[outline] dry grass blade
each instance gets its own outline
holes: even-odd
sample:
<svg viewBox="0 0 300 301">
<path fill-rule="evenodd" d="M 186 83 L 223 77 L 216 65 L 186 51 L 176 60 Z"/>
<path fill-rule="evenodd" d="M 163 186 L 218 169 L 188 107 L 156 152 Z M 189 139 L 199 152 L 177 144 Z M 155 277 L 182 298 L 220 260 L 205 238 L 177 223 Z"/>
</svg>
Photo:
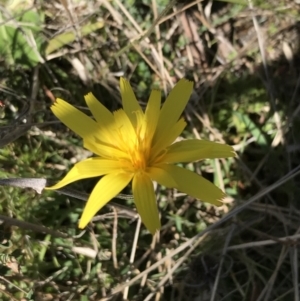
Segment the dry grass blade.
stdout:
<svg viewBox="0 0 300 301">
<path fill-rule="evenodd" d="M 118 220 L 118 216 L 117 212 L 115 208 L 113 208 L 114 218 L 113 230 L 112 243 L 112 255 L 114 267 L 116 269 L 118 269 L 117 250 L 117 230 Z"/>
<path fill-rule="evenodd" d="M 151 34 L 154 29 L 160 22 L 163 18 L 172 8 L 177 2 L 177 0 L 171 0 L 171 1 L 153 22 L 150 28 L 143 32 L 140 27 L 135 21 L 120 1 L 118 0 L 117 2 L 119 6 L 124 13 L 129 19 L 136 29 L 138 31 L 139 35 L 131 40 L 130 44 L 129 44 L 116 54 L 115 56 L 119 56 L 126 51 L 133 45 L 144 39 L 145 39 Z"/>
<path fill-rule="evenodd" d="M 261 30 L 260 29 L 256 18 L 253 13 L 253 5 L 252 0 L 248 0 L 250 10 L 251 10 L 252 14 L 252 18 L 255 30 L 256 31 L 259 45 L 260 52 L 262 59 L 264 69 L 267 82 L 267 88 L 270 95 L 272 107 L 273 107 L 274 115 L 275 122 L 277 127 L 277 134 L 274 139 L 272 143 L 273 148 L 274 147 L 276 146 L 280 143 L 284 143 L 284 137 L 282 129 L 282 125 L 281 123 L 279 114 L 276 108 L 275 99 L 274 97 L 273 86 L 269 73 L 266 59 L 264 41 Z"/>
<path fill-rule="evenodd" d="M 157 286 L 157 290 L 165 284 L 169 279 L 169 273 L 173 274 L 184 262 L 185 261 L 189 259 L 189 257 L 199 244 L 205 239 L 205 235 L 202 236 L 195 240 L 193 244 L 190 244 L 190 247 L 188 251 L 182 256 L 181 257 L 165 276 L 161 279 Z M 167 259 L 165 258 L 169 258 L 173 257 L 175 252 L 172 252 L 160 260 L 159 261 L 159 262 L 163 262 Z M 155 292 L 153 292 L 148 295 L 144 301 L 150 301 L 155 294 Z M 180 250 L 181 251 L 183 250 L 180 246 L 176 251 Z M 152 271 L 153 264 L 152 267 L 148 269 L 149 273 L 151 269 Z M 157 267 L 159 266 L 158 264 Z"/>
<path fill-rule="evenodd" d="M 0 219 L 8 225 L 19 227 L 19 228 L 34 231 L 40 233 L 44 233 L 52 235 L 54 237 L 58 237 L 65 238 L 69 237 L 69 235 L 64 233 L 53 230 L 43 226 L 27 222 L 13 218 L 7 216 L 1 215 L 0 214 Z"/>
<path fill-rule="evenodd" d="M 274 285 L 275 280 L 278 275 L 279 270 L 285 259 L 288 254 L 288 249 L 286 246 L 282 246 L 281 252 L 279 257 L 274 271 L 268 282 L 265 287 L 262 291 L 260 295 L 257 299 L 257 301 L 261 301 L 262 300 L 266 301 L 270 299 L 270 295 Z"/>
<path fill-rule="evenodd" d="M 137 248 L 138 240 L 140 232 L 141 226 L 141 218 L 139 217 L 137 222 L 135 234 L 132 246 L 129 262 L 132 267 L 133 265 Z M 129 289 L 131 287 L 127 286 L 124 289 L 123 296 L 123 300 L 127 300 Z M 128 281 L 131 273 L 131 271 L 129 271 L 128 274 L 128 279 L 125 281 Z"/>
<path fill-rule="evenodd" d="M 234 231 L 235 231 L 236 226 L 234 225 L 232 225 L 230 230 L 227 235 L 225 243 L 222 251 L 221 258 L 217 273 L 215 281 L 213 287 L 211 296 L 210 301 L 212 301 L 216 300 L 217 293 L 217 289 L 221 274 L 221 269 L 222 271 L 224 259 L 228 250 L 228 247 Z"/>
<path fill-rule="evenodd" d="M 280 243 L 283 244 L 290 245 L 294 243 L 300 238 L 300 234 L 296 234 L 294 235 L 289 236 L 285 237 L 281 237 L 279 238 L 277 237 L 272 239 L 260 241 L 245 243 L 237 245 L 233 245 L 227 248 L 228 251 L 235 250 L 250 248 L 262 247 L 264 246 L 276 244 Z"/>
<path fill-rule="evenodd" d="M 298 249 L 296 245 L 291 248 L 292 254 L 291 259 L 292 273 L 293 277 L 294 293 L 294 301 L 299 301 L 299 272 L 298 253 Z"/>
</svg>

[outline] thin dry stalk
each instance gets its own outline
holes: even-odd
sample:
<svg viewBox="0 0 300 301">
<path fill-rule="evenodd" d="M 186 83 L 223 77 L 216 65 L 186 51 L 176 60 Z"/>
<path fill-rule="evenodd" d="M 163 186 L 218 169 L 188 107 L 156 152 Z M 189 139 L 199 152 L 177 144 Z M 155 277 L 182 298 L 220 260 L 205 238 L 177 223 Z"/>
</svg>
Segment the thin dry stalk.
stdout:
<svg viewBox="0 0 300 301">
<path fill-rule="evenodd" d="M 167 282 L 169 278 L 169 274 L 172 273 L 174 273 L 185 261 L 189 259 L 189 257 L 199 244 L 205 239 L 206 235 L 207 234 L 205 234 L 197 239 L 193 245 L 190 248 L 176 263 L 170 270 L 160 281 L 157 285 L 156 288 L 157 290 Z M 151 292 L 146 298 L 144 301 L 150 301 L 151 299 L 155 294 L 155 292 Z"/>
<path fill-rule="evenodd" d="M 273 289 L 274 283 L 275 281 L 281 266 L 283 263 L 288 253 L 288 248 L 285 246 L 283 246 L 274 271 L 267 284 L 261 293 L 257 300 L 257 301 L 261 301 L 262 299 L 265 301 L 271 300 L 270 299 L 270 295 Z"/>
<path fill-rule="evenodd" d="M 291 264 L 293 278 L 294 294 L 294 301 L 299 301 L 299 277 L 298 272 L 299 274 L 298 265 L 298 249 L 297 245 L 295 245 L 291 248 L 292 254 L 292 266 Z"/>
<path fill-rule="evenodd" d="M 160 70 L 161 77 L 162 79 L 163 87 L 165 94 L 167 93 L 167 89 L 166 82 L 164 78 L 165 71 L 163 55 L 162 48 L 161 37 L 160 28 L 158 24 L 156 27 L 155 25 L 155 33 L 156 35 L 158 52 L 160 60 L 159 59 L 160 66 L 159 70 Z M 152 5 L 153 15 L 156 21 L 163 16 L 159 16 L 158 13 L 156 0 L 152 0 Z"/>
<path fill-rule="evenodd" d="M 233 224 L 232 223 L 231 228 L 227 235 L 224 246 L 222 251 L 221 258 L 217 273 L 216 277 L 212 291 L 210 301 L 214 301 L 216 297 L 218 284 L 220 279 L 221 273 L 221 269 L 222 271 L 224 261 L 228 248 L 229 244 L 236 226 Z"/>
<path fill-rule="evenodd" d="M 112 242 L 112 252 L 113 264 L 115 269 L 118 269 L 117 250 L 117 239 L 118 231 L 117 233 L 118 221 L 118 215 L 116 210 L 114 207 L 113 211 L 114 215 L 113 229 Z"/>
<path fill-rule="evenodd" d="M 154 251 L 155 246 L 158 239 L 158 237 L 156 234 L 154 237 L 153 235 L 152 241 L 150 247 L 149 253 L 145 254 L 147 256 L 152 252 Z M 145 286 L 147 280 L 148 274 L 145 274 L 141 281 L 140 285 L 141 289 Z M 151 259 L 149 259 L 146 264 L 146 269 L 147 269 L 151 266 L 152 262 Z"/>
<path fill-rule="evenodd" d="M 115 0 L 117 4 L 124 14 L 134 27 L 135 28 L 130 28 L 129 32 L 125 33 L 128 37 L 129 38 L 131 38 L 131 42 L 134 47 L 136 50 L 140 48 L 140 46 L 138 46 L 134 43 L 135 39 L 132 39 L 132 32 L 136 31 L 141 35 L 139 36 L 140 44 L 144 47 L 150 48 L 154 61 L 159 64 L 160 60 L 160 56 L 155 48 L 151 43 L 148 37 L 143 35 L 143 31 L 125 7 L 119 0 Z M 151 64 L 149 65 L 150 61 L 147 59 L 143 53 L 143 51 L 139 50 L 138 52 L 148 64 L 151 68 L 157 75 L 161 77 L 160 72 Z M 162 78 L 165 76 L 171 86 L 173 86 L 173 83 L 171 78 L 168 72 L 165 69 L 164 75 Z M 116 54 L 119 56 L 120 54 L 121 53 Z M 123 53 L 124 49 L 122 49 Z M 148 30 L 147 33 L 148 35 Z"/>
<path fill-rule="evenodd" d="M 133 265 L 135 256 L 137 247 L 138 239 L 140 231 L 141 225 L 141 218 L 139 217 L 137 221 L 136 229 L 134 238 L 131 251 L 129 262 L 131 265 L 132 267 Z M 124 288 L 123 296 L 123 300 L 127 300 L 128 295 L 130 286 L 129 285 Z M 128 273 L 128 279 L 129 279 L 131 272 L 130 270 Z"/>
<path fill-rule="evenodd" d="M 265 52 L 264 39 L 258 23 L 256 17 L 253 12 L 254 8 L 253 5 L 252 0 L 248 0 L 248 3 L 252 16 L 253 23 L 257 36 L 259 47 L 265 74 L 267 82 L 267 89 L 270 95 L 271 99 L 271 103 L 274 113 L 274 120 L 278 131 L 272 143 L 273 148 L 274 147 L 276 146 L 280 143 L 284 144 L 284 136 L 282 130 L 282 124 L 280 118 L 280 116 L 276 108 L 274 93 L 273 91 L 271 77 L 270 79 L 267 63 L 266 56 Z"/>
<path fill-rule="evenodd" d="M 31 223 L 19 220 L 15 218 L 13 218 L 6 216 L 0 215 L 0 221 L 3 221 L 8 224 L 6 225 L 11 225 L 19 227 L 22 229 L 30 230 L 39 233 L 44 233 L 52 235 L 54 237 L 67 238 L 70 236 L 69 235 L 64 233 L 53 230 L 41 225 L 38 225 Z"/>
<path fill-rule="evenodd" d="M 245 243 L 228 247 L 227 251 L 236 250 L 250 248 L 261 247 L 269 245 L 271 245 L 279 243 L 288 244 L 295 243 L 297 239 L 299 239 L 300 238 L 300 234 L 297 234 L 293 235 L 280 238 L 274 238 L 274 241 L 273 239 L 253 242 Z"/>
</svg>

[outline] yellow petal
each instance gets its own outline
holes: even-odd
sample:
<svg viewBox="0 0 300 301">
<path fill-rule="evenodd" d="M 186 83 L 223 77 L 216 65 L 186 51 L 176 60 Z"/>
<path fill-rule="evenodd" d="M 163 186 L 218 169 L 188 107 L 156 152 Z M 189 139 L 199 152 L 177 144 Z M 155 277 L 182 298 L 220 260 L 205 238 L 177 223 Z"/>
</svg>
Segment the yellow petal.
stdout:
<svg viewBox="0 0 300 301">
<path fill-rule="evenodd" d="M 114 123 L 114 118 L 112 113 L 99 101 L 98 101 L 92 93 L 87 93 L 89 94 L 85 95 L 85 100 L 89 108 L 97 122 L 101 125 L 102 125 L 106 126 Z"/>
<path fill-rule="evenodd" d="M 96 99 L 92 93 L 88 93 L 85 97 L 85 100 L 87 104 L 98 124 L 100 129 L 97 137 L 101 137 L 101 141 L 106 144 L 113 144 L 113 143 L 115 139 L 114 137 L 116 125 L 115 127 L 115 120 L 113 114 L 104 106 Z"/>
<path fill-rule="evenodd" d="M 137 139 L 135 130 L 128 116 L 123 109 L 114 112 L 114 113 L 116 128 L 115 133 L 112 138 L 115 139 L 115 144 L 116 146 L 119 150 L 119 152 L 124 152 L 124 154 L 117 157 L 115 158 L 121 158 L 128 159 L 130 153 L 134 147 L 136 140 Z"/>
<path fill-rule="evenodd" d="M 100 156 L 107 156 L 107 154 L 111 153 L 111 149 L 107 150 L 104 146 L 102 150 L 99 146 L 104 143 L 98 138 L 101 137 L 101 129 L 97 123 L 91 118 L 86 115 L 68 103 L 61 99 L 56 99 L 56 102 L 51 106 L 51 110 L 57 118 L 74 132 L 83 138 L 83 143 L 84 147 L 88 149 L 94 153 Z"/>
<path fill-rule="evenodd" d="M 115 173 L 119 170 L 120 172 L 120 163 L 117 161 L 101 159 L 102 158 L 90 158 L 80 162 L 74 165 L 74 166 L 67 174 L 62 180 L 55 185 L 47 188 L 48 189 L 55 190 L 67 185 L 78 180 L 88 178 L 95 177 L 110 173 Z"/>
<path fill-rule="evenodd" d="M 123 137 L 123 140 L 134 140 L 136 139 L 136 135 L 135 130 L 128 116 L 125 112 L 125 111 L 121 109 L 119 110 L 114 112 L 115 122 L 117 131 L 120 133 L 121 137 Z"/>
<path fill-rule="evenodd" d="M 129 183 L 132 179 L 132 174 L 126 173 L 119 173 L 115 174 L 110 174 L 103 177 L 97 184 L 94 188 L 91 194 L 85 207 L 79 223 L 79 228 L 84 228 L 90 221 L 97 212 L 109 201 L 122 191 Z"/>
<path fill-rule="evenodd" d="M 166 170 L 164 171 L 169 174 L 170 178 L 171 176 L 177 184 L 175 188 L 189 195 L 199 199 L 205 202 L 211 203 L 212 204 L 218 206 L 222 205 L 222 200 L 225 196 L 225 193 L 213 184 L 199 175 L 186 169 L 176 166 L 169 164 L 161 164 L 156 167 Z M 165 183 L 159 183 L 165 186 Z"/>
<path fill-rule="evenodd" d="M 180 117 L 184 110 L 186 106 L 192 92 L 193 88 L 193 83 L 185 79 L 181 79 L 174 87 L 168 96 L 161 110 L 157 127 L 156 133 L 154 137 L 154 145 L 159 139 L 160 141 L 161 136 L 165 135 L 168 130 L 173 127 Z"/>
<path fill-rule="evenodd" d="M 97 135 L 91 136 L 86 137 L 88 138 L 83 139 L 83 146 L 87 149 L 103 158 L 115 158 L 118 156 L 124 156 L 124 152 L 122 152 L 118 149 L 111 145 L 107 145 L 107 143 L 106 142 L 99 139 L 98 136 L 102 136 L 103 138 L 103 133 L 100 129 Z"/>
<path fill-rule="evenodd" d="M 161 134 L 160 138 L 153 147 L 151 151 L 151 160 L 154 161 L 156 156 L 163 150 L 165 149 L 172 144 L 177 137 L 181 134 L 184 129 L 187 123 L 183 120 L 185 119 L 180 119 L 172 128 L 167 131 L 162 135 Z"/>
<path fill-rule="evenodd" d="M 122 100 L 122 102 L 124 110 L 130 119 L 134 127 L 135 125 L 136 127 L 136 113 L 134 113 L 138 111 L 142 112 L 142 110 L 137 100 L 130 84 L 126 79 L 122 78 L 120 78 L 120 88 Z"/>
<path fill-rule="evenodd" d="M 177 185 L 177 184 L 173 178 L 165 169 L 157 167 L 151 167 L 147 169 L 146 172 L 152 180 L 157 182 L 162 185 L 169 188 L 176 187 Z"/>
<path fill-rule="evenodd" d="M 160 222 L 159 215 L 156 202 L 156 198 L 152 181 L 145 173 L 137 173 L 133 179 L 133 189 L 134 201 L 136 205 L 138 213 L 140 214 L 142 221 L 151 234 L 155 234 L 156 231 L 160 229 Z"/>
<path fill-rule="evenodd" d="M 84 142 L 84 147 L 90 150 L 94 153 L 102 157 L 102 158 L 111 159 L 126 158 L 127 154 L 123 151 L 119 149 L 118 144 L 119 146 L 118 141 L 115 136 L 115 135 L 111 136 L 110 140 L 115 143 L 113 144 L 106 143 L 105 138 L 104 141 L 100 140 L 98 136 L 102 138 L 105 136 L 105 132 L 101 130 L 99 130 L 99 135 L 93 137 L 89 137 L 89 139 L 85 139 Z"/>
<path fill-rule="evenodd" d="M 147 126 L 147 131 L 146 136 L 147 134 L 147 139 L 151 140 L 153 137 L 156 129 L 159 116 L 161 101 L 161 91 L 157 90 L 152 90 L 152 91 L 149 98 L 145 113 L 145 118 Z"/>
<path fill-rule="evenodd" d="M 192 140 L 186 140 L 174 143 L 168 148 L 167 152 L 161 161 L 166 163 L 187 162 L 191 162 L 199 160 L 207 159 L 222 158 L 234 157 L 236 155 L 232 147 L 226 144 L 222 144 L 210 141 L 204 140 L 190 139 Z"/>
<path fill-rule="evenodd" d="M 51 107 L 52 111 L 57 118 L 74 132 L 84 139 L 88 139 L 98 133 L 99 127 L 95 121 L 65 101 L 58 98 L 55 102 Z"/>
</svg>

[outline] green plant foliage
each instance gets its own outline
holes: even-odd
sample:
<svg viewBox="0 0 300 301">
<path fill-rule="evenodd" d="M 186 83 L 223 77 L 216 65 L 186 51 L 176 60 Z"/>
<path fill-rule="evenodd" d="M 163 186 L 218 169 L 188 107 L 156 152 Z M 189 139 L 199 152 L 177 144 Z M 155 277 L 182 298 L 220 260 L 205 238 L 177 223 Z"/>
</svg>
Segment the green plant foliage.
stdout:
<svg viewBox="0 0 300 301">
<path fill-rule="evenodd" d="M 45 54 L 48 55 L 75 41 L 77 37 L 76 36 L 75 30 L 73 29 L 74 30 L 67 31 L 63 33 L 56 36 L 48 41 L 47 44 L 45 51 Z M 80 36 L 83 37 L 99 29 L 103 28 L 104 24 L 104 22 L 103 21 L 99 21 L 95 23 L 89 23 L 80 28 Z"/>
<path fill-rule="evenodd" d="M 265 135 L 259 127 L 250 119 L 248 115 L 238 112 L 233 112 L 233 118 L 232 116 L 233 123 L 236 127 L 237 130 L 239 134 L 243 135 L 247 134 L 251 134 L 255 139 L 255 140 L 258 144 L 262 146 L 266 146 L 267 145 L 267 141 L 265 137 Z"/>
<path fill-rule="evenodd" d="M 43 39 L 41 33 L 42 30 L 43 14 L 34 10 L 30 10 L 20 14 L 16 13 L 16 17 L 12 20 L 8 21 L 3 12 L 0 12 L 0 22 L 5 24 L 0 26 L 0 55 L 6 58 L 6 62 L 11 65 L 21 65 L 24 67 L 33 67 L 42 61 L 40 52 Z"/>
</svg>

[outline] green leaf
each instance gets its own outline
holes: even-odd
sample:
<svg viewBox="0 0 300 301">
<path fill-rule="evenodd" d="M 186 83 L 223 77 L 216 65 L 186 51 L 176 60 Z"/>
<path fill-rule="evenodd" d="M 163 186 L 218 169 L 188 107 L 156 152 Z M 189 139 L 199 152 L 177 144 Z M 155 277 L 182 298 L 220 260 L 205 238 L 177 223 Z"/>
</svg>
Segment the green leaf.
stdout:
<svg viewBox="0 0 300 301">
<path fill-rule="evenodd" d="M 46 56 L 61 48 L 66 45 L 71 43 L 75 41 L 76 37 L 74 30 L 70 30 L 70 31 L 65 32 L 56 36 L 48 42 L 48 44 L 45 51 Z M 99 21 L 95 23 L 91 23 L 87 24 L 81 28 L 80 32 L 81 36 L 85 36 L 103 27 L 104 26 L 104 22 L 103 21 Z"/>
<path fill-rule="evenodd" d="M 13 22 L 8 22 L 0 27 L 0 33 L 1 37 L 0 42 L 0 55 L 6 58 L 6 62 L 9 64 L 20 64 L 24 67 L 33 67 L 37 65 L 40 61 L 40 51 L 42 42 L 41 31 L 41 20 L 42 16 L 34 11 L 28 11 L 23 14 L 17 19 Z M 0 22 L 6 23 L 5 20 L 0 12 Z"/>
<path fill-rule="evenodd" d="M 233 122 L 239 132 L 243 131 L 250 132 L 253 137 L 255 137 L 256 141 L 259 145 L 267 145 L 267 141 L 264 134 L 258 126 L 246 115 L 239 112 L 233 112 Z"/>
</svg>

